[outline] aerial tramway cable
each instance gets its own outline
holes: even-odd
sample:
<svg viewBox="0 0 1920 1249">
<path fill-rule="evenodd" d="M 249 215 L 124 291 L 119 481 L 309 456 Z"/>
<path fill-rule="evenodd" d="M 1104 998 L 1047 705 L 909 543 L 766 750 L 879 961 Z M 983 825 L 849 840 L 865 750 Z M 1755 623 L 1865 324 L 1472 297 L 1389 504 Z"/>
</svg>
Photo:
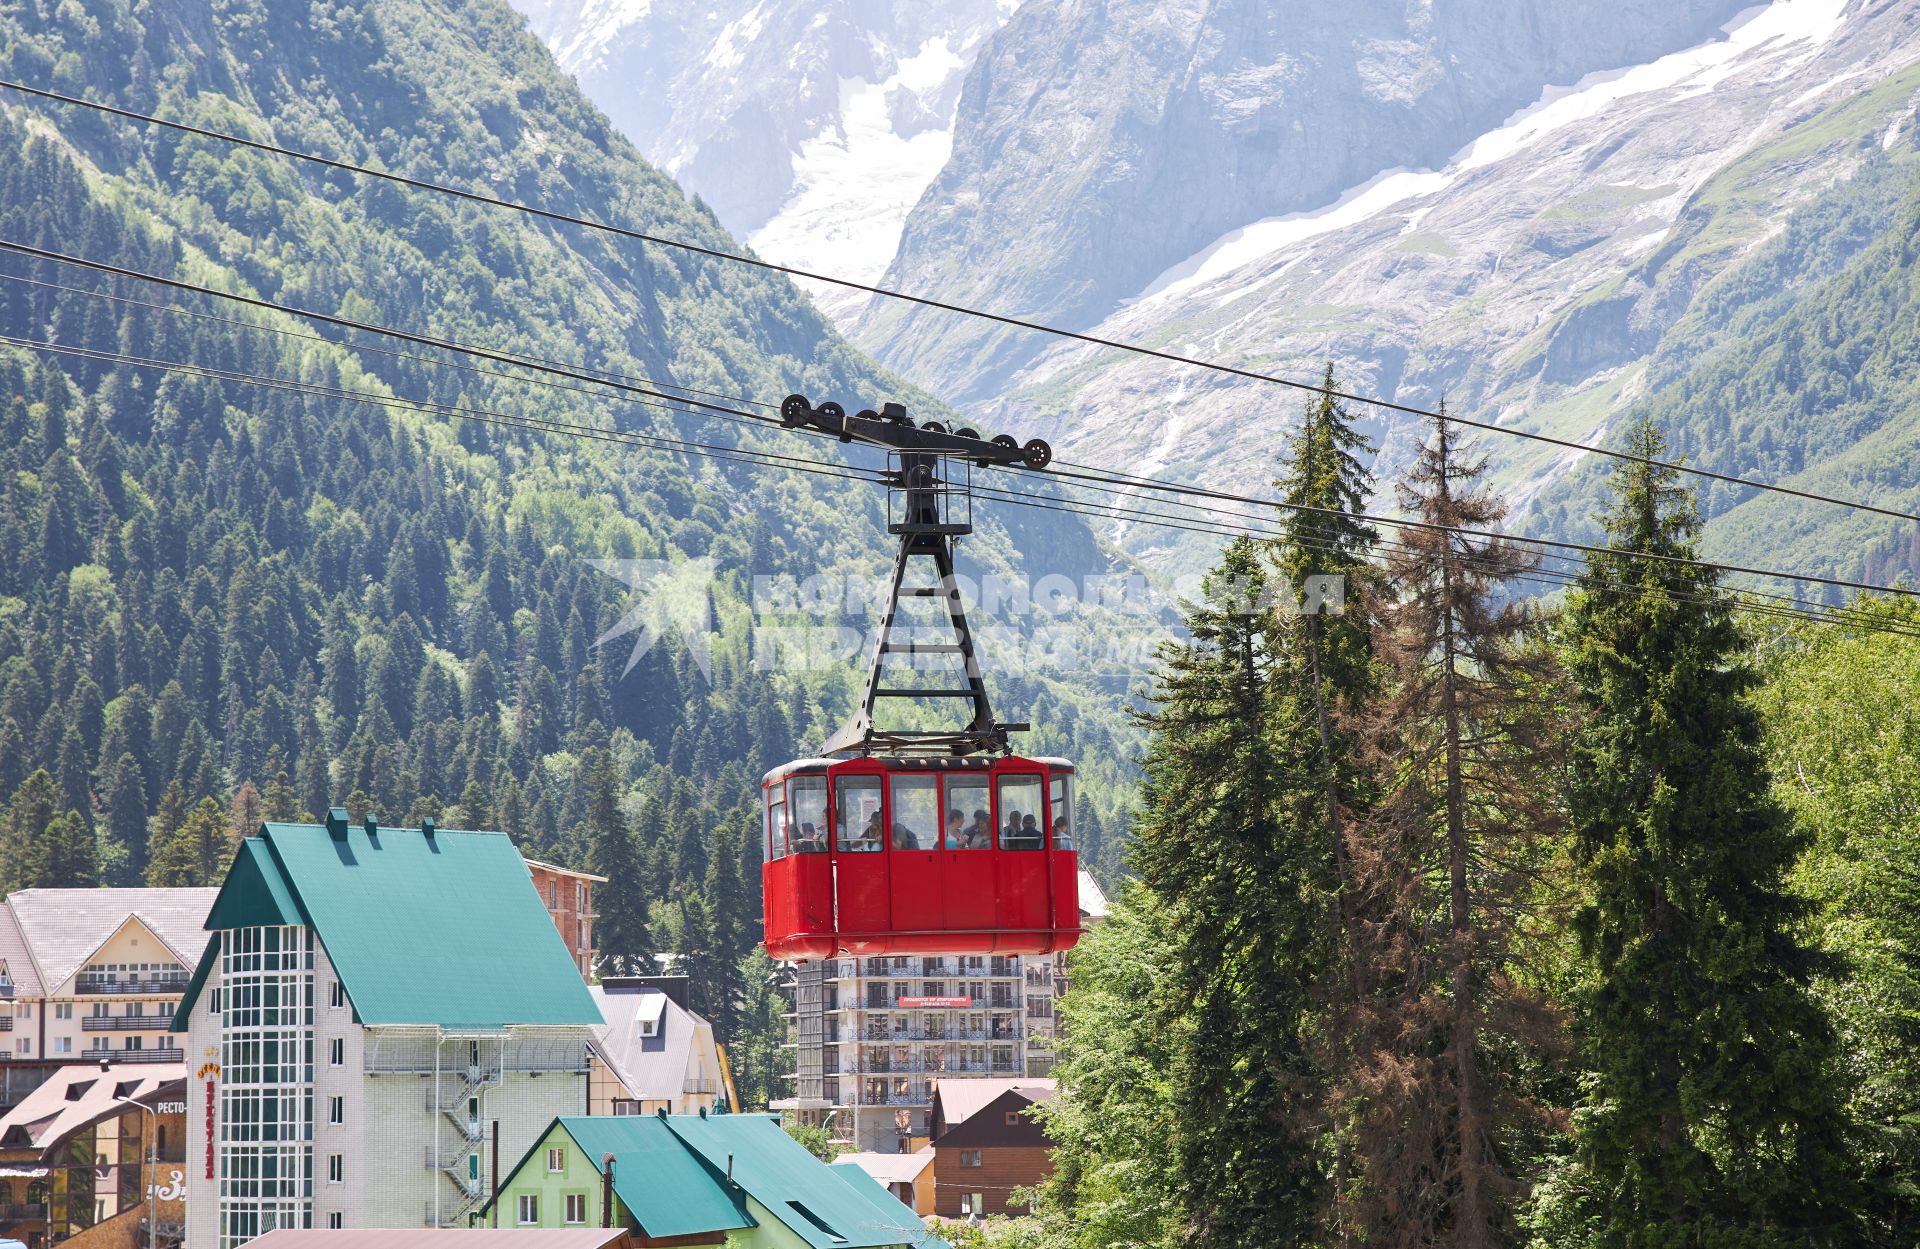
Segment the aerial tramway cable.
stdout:
<svg viewBox="0 0 1920 1249">
<path fill-rule="evenodd" d="M 1491 422 L 1485 422 L 1107 337 L 779 263 L 749 255 L 599 221 L 585 217 L 345 161 L 0 78 L 0 87 L 61 104 L 86 108 L 114 116 L 404 186 L 660 246 L 987 321 L 1015 328 L 1266 384 L 1270 384 L 1407 415 L 1452 422 L 1460 426 L 1629 462 L 1645 462 L 1720 483 L 1920 523 L 1920 514 L 1728 474 L 1671 461 L 1662 461 Z"/>
<path fill-rule="evenodd" d="M 428 400 L 422 400 L 92 348 L 0 335 L 0 342 L 32 350 L 382 407 L 436 413 L 483 424 L 688 455 L 761 468 L 773 468 L 871 484 L 886 484 L 885 476 L 767 452 L 697 443 L 634 431 L 607 430 L 575 423 Z M 1755 591 L 1685 592 L 1666 587 L 1608 582 L 1594 583 L 1565 572 L 1531 568 L 1513 578 L 1526 583 L 1563 587 L 1583 585 L 1589 590 L 1604 593 L 1626 593 L 1688 603 L 1723 601 L 1730 607 L 1769 617 L 1841 625 L 1878 633 L 1920 637 L 1920 631 L 1903 630 L 1865 612 Z M 1224 537 L 1247 536 L 1271 540 L 1282 535 L 1272 529 L 1211 523 L 1194 516 L 1140 511 L 1140 524 Z M 1040 498 L 991 487 L 975 487 L 988 496 L 1013 506 L 1067 512 L 1097 518 L 1110 515 L 1103 505 Z M 1483 566 L 1485 556 L 1469 550 L 1455 557 L 1468 568 Z M 1369 546 L 1388 550 L 1405 549 L 1405 543 L 1378 538 Z M 1330 549 L 1330 544 L 1308 537 L 1301 544 L 1314 549 Z M 636 400 L 664 412 L 679 411 Z M 1773 603 L 1750 601 L 1754 596 L 1777 600 Z M 1175 502 L 1176 507 L 1199 506 Z"/>
</svg>

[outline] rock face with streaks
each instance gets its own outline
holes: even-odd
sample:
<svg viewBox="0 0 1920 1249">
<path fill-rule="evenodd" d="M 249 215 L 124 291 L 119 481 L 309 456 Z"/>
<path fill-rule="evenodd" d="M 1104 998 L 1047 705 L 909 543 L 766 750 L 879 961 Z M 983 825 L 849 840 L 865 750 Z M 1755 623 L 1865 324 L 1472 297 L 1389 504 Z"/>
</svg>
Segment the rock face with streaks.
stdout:
<svg viewBox="0 0 1920 1249">
<path fill-rule="evenodd" d="M 907 211 L 947 159 L 961 82 L 977 50 L 1013 10 L 1012 0 L 551 0 L 514 0 L 563 67 L 645 154 L 707 203 L 726 226 L 768 256 L 878 278 L 891 258 Z"/>
<path fill-rule="evenodd" d="M 1351 389 L 1521 429 L 1579 442 L 1606 440 L 1637 415 L 1654 416 L 1695 464 L 1915 510 L 1920 469 L 1920 378 L 1897 362 L 1911 349 L 1916 312 L 1916 104 L 1920 102 L 1920 9 L 1893 1 L 1783 0 L 1718 37 L 1619 74 L 1601 74 L 1496 127 L 1432 170 L 1381 177 L 1336 207 L 1279 220 L 1249 221 L 1164 274 L 1095 327 L 1098 333 L 1294 377 L 1312 378 L 1332 358 Z M 971 405 L 980 423 L 1052 437 L 1060 456 L 1259 491 L 1271 478 L 1300 396 L 1277 388 L 1081 346 L 1053 345 L 998 393 Z M 1705 492 L 1711 549 L 1858 574 L 1873 551 L 1895 542 L 1894 522 L 1717 487 Z M 1530 532 L 1586 533 L 1600 479 L 1590 457 L 1486 432 L 1471 436 L 1518 507 L 1513 524 Z M 1423 430 L 1412 421 L 1384 415 L 1372 421 L 1383 479 L 1407 463 Z M 1112 532 L 1139 554 L 1172 559 L 1199 538 L 1119 524 Z"/>
<path fill-rule="evenodd" d="M 887 282 L 901 288 L 1083 327 L 1110 313 L 1160 272 L 1228 231 L 1264 217 L 1317 208 L 1385 169 L 1432 167 L 1556 83 L 1643 62 L 1707 38 L 1748 0 L 1302 0 L 1066 0 L 1024 4 L 977 58 L 962 95 L 952 157 L 910 216 Z M 857 336 L 884 361 L 963 399 L 991 394 L 1033 351 L 1030 337 L 883 303 L 869 308 Z"/>
</svg>

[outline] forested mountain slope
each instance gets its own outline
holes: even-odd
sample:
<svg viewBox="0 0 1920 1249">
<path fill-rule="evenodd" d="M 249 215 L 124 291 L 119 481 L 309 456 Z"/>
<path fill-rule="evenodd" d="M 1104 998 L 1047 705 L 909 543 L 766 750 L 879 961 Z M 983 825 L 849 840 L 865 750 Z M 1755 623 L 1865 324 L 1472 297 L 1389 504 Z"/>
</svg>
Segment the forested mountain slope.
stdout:
<svg viewBox="0 0 1920 1249">
<path fill-rule="evenodd" d="M 759 1037 L 744 1074 L 755 1097 L 768 1091 L 772 1018 L 764 984 L 740 980 L 757 932 L 759 848 L 751 807 L 760 770 L 819 739 L 845 712 L 856 659 L 805 672 L 761 671 L 751 652 L 748 581 L 754 574 L 877 569 L 885 556 L 880 498 L 861 484 L 447 419 L 419 408 L 245 384 L 234 373 L 749 447 L 781 436 L 451 367 L 441 357 L 256 312 L 8 255 L 0 282 L 0 335 L 127 357 L 193 363 L 200 375 L 0 344 L 0 796 L 12 795 L 0 836 L 0 886 L 150 879 L 197 884 L 251 817 L 313 813 L 339 802 L 383 817 L 507 829 L 528 852 L 609 872 L 599 934 L 614 955 L 691 949 L 704 1006 L 727 1037 Z M 758 272 L 536 224 L 524 217 L 0 94 L 0 238 L 447 338 L 765 400 L 798 388 L 818 398 L 931 405 L 848 349 L 790 286 Z M 728 248 L 726 233 L 618 138 L 496 0 L 59 4 L 31 2 L 0 12 L 0 75 Z M 627 587 L 595 570 L 594 557 L 716 561 L 711 677 L 669 636 L 623 677 L 631 637 L 594 645 L 631 605 Z M 1083 755 L 1110 821 L 1127 750 L 1117 710 L 1055 680 L 1019 673 L 996 681 L 1003 715 L 1039 723 L 1033 747 Z M 1041 551 L 1048 572 L 1103 567 L 1089 534 L 1058 514 L 984 510 L 975 566 L 1016 570 L 1023 550 Z"/>
</svg>

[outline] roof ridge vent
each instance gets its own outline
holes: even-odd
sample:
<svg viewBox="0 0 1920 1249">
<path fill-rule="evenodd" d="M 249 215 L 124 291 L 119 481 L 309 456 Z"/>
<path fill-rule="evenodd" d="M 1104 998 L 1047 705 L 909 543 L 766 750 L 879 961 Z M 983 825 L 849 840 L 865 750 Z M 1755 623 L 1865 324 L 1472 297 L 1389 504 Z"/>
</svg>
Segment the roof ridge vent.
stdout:
<svg viewBox="0 0 1920 1249">
<path fill-rule="evenodd" d="M 364 831 L 370 838 L 378 836 L 379 828 L 376 816 L 371 810 L 365 816 L 363 822 Z"/>
<path fill-rule="evenodd" d="M 337 839 L 344 838 L 350 821 L 348 811 L 342 807 L 334 807 L 329 810 L 326 819 L 326 827 L 330 835 Z"/>
<path fill-rule="evenodd" d="M 436 825 L 435 820 L 431 817 L 423 817 L 420 825 L 421 831 L 426 838 L 430 839 L 434 838 L 436 831 Z"/>
</svg>

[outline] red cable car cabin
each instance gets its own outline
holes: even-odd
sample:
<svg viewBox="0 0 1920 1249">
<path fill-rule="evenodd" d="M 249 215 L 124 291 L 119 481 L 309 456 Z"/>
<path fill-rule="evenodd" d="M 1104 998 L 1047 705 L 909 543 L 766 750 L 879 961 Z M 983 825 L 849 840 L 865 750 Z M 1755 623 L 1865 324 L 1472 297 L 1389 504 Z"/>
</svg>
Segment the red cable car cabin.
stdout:
<svg viewBox="0 0 1920 1249">
<path fill-rule="evenodd" d="M 770 771 L 762 782 L 765 807 L 763 893 L 767 953 L 776 960 L 807 961 L 840 954 L 981 953 L 1044 954 L 1071 948 L 1080 934 L 1076 858 L 1072 843 L 1073 765 L 1061 759 L 869 756 L 795 761 Z"/>
</svg>

